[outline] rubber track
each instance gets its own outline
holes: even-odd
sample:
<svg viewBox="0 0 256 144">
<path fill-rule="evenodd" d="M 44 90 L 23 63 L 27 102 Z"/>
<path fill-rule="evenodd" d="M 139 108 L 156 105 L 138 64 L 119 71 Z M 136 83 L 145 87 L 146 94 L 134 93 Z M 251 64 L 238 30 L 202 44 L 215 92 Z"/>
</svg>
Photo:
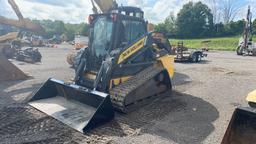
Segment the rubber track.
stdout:
<svg viewBox="0 0 256 144">
<path fill-rule="evenodd" d="M 138 87 L 144 84 L 149 80 L 153 78 L 162 71 L 164 70 L 162 69 L 164 68 L 151 66 L 142 71 L 133 77 L 121 84 L 111 90 L 110 91 L 111 100 L 114 105 L 114 107 L 123 112 L 129 111 L 124 104 L 125 97 L 131 92 L 134 90 Z M 135 104 L 139 107 L 143 100 L 138 100 L 140 101 L 134 101 L 134 105 Z M 147 97 L 144 98 L 147 99 Z"/>
</svg>

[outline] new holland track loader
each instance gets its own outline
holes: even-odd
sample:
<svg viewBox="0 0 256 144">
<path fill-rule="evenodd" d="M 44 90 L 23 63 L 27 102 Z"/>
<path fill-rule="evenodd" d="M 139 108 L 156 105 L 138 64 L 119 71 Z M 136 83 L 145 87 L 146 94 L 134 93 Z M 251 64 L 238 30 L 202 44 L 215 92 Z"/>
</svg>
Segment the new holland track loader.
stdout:
<svg viewBox="0 0 256 144">
<path fill-rule="evenodd" d="M 234 112 L 230 122 L 223 139 L 221 144 L 255 144 L 256 142 L 256 90 L 250 93 L 249 93 L 246 99 L 248 101 L 249 107 L 244 107 L 236 108 L 236 110 Z"/>
<path fill-rule="evenodd" d="M 106 13 L 98 14 L 93 14 L 89 16 L 90 31 L 88 48 L 82 54 L 77 68 L 76 69 L 75 84 L 70 84 L 51 78 L 46 82 L 32 98 L 29 103 L 33 107 L 57 119 L 81 132 L 87 132 L 93 128 L 111 120 L 114 116 L 114 109 L 121 112 L 126 113 L 133 111 L 145 104 L 162 95 L 167 94 L 171 91 L 172 85 L 171 80 L 173 76 L 174 72 L 173 64 L 174 60 L 173 56 L 168 55 L 170 49 L 168 40 L 165 45 L 161 40 L 154 37 L 154 32 L 147 32 L 147 23 L 144 19 L 144 13 L 140 8 L 132 7 L 115 7 Z"/>
</svg>

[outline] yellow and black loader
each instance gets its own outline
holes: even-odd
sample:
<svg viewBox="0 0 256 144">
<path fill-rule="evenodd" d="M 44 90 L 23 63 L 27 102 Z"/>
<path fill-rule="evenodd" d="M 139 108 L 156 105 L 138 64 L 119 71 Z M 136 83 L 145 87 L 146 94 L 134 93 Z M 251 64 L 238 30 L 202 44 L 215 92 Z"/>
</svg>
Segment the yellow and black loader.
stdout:
<svg viewBox="0 0 256 144">
<path fill-rule="evenodd" d="M 88 48 L 80 56 L 80 60 L 76 69 L 75 84 L 68 84 L 58 80 L 50 78 L 38 91 L 29 102 L 30 105 L 70 126 L 79 131 L 86 132 L 97 126 L 109 121 L 114 118 L 114 109 L 121 112 L 126 113 L 133 111 L 146 104 L 156 98 L 166 93 L 170 94 L 172 87 L 171 81 L 174 73 L 173 63 L 175 58 L 169 55 L 170 45 L 168 40 L 164 42 L 154 37 L 154 32 L 147 32 L 147 23 L 144 19 L 144 13 L 140 8 L 132 7 L 122 7 L 113 7 L 108 13 L 98 14 L 93 14 L 89 16 L 90 29 L 89 42 Z"/>
</svg>

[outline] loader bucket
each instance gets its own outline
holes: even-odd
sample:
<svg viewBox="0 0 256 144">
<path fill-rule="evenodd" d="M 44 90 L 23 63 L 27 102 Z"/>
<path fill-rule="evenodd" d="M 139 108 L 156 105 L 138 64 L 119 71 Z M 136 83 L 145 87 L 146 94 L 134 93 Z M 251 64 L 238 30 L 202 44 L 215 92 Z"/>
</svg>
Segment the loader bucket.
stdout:
<svg viewBox="0 0 256 144">
<path fill-rule="evenodd" d="M 249 108 L 237 108 L 234 112 L 231 120 L 225 134 L 221 144 L 254 144 L 256 141 L 256 109 L 247 107 Z"/>
<path fill-rule="evenodd" d="M 6 58 L 3 54 L 3 48 L 4 48 L 7 46 L 0 44 L 0 81 L 15 80 L 21 80 L 26 79 L 29 77 L 26 74 L 19 69 Z"/>
<path fill-rule="evenodd" d="M 67 84 L 61 81 L 54 79 L 49 79 L 38 91 L 32 98 L 29 102 L 29 105 L 54 118 L 75 129 L 79 131 L 84 133 L 88 132 L 92 129 L 105 123 L 113 119 L 114 115 L 114 111 L 110 100 L 110 96 L 107 94 L 92 90 L 87 89 L 87 88 L 76 85 L 71 84 Z"/>
</svg>

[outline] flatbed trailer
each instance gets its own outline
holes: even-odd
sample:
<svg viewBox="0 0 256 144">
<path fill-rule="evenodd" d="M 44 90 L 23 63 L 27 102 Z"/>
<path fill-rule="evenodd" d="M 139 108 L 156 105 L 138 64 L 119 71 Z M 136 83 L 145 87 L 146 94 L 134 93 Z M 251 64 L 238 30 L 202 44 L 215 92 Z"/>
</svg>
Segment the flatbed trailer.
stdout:
<svg viewBox="0 0 256 144">
<path fill-rule="evenodd" d="M 202 50 L 190 50 L 187 48 L 183 46 L 183 42 L 179 42 L 176 48 L 174 48 L 175 54 L 175 62 L 190 62 L 197 63 L 201 62 L 202 58 L 207 57 L 207 54 Z"/>
</svg>

